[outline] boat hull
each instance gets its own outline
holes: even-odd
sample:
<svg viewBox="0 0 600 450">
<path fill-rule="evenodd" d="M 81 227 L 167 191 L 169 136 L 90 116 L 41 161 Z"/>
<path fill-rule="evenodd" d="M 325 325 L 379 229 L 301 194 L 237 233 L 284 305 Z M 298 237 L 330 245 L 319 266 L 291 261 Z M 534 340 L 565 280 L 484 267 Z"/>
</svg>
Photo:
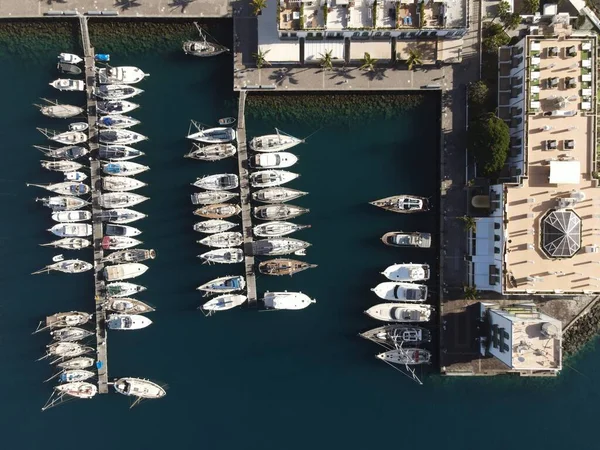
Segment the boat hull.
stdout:
<svg viewBox="0 0 600 450">
<path fill-rule="evenodd" d="M 287 275 L 291 276 L 295 274 L 308 269 L 317 267 L 317 265 L 291 259 L 282 258 L 281 258 L 264 261 L 259 264 L 259 269 L 260 273 L 267 275 L 280 276 Z"/>
<path fill-rule="evenodd" d="M 218 204 L 208 205 L 201 208 L 195 210 L 194 214 L 201 217 L 212 219 L 225 219 L 236 215 L 241 212 L 241 207 L 236 204 L 224 203 L 222 204 Z"/>
<path fill-rule="evenodd" d="M 429 203 L 427 198 L 418 196 L 406 195 L 397 195 L 370 202 L 371 205 L 379 207 L 385 210 L 400 213 L 407 214 L 421 212 L 429 211 Z"/>
<path fill-rule="evenodd" d="M 203 262 L 210 263 L 228 264 L 241 263 L 244 257 L 242 249 L 232 248 L 228 249 L 222 249 L 212 250 L 201 255 L 198 256 L 205 261 Z"/>
<path fill-rule="evenodd" d="M 237 226 L 237 224 L 229 221 L 218 219 L 213 219 L 199 222 L 194 225 L 194 231 L 207 234 L 211 234 L 223 232 L 227 231 Z"/>
<path fill-rule="evenodd" d="M 269 204 L 284 203 L 298 198 L 308 194 L 305 192 L 285 187 L 278 186 L 276 187 L 265 188 L 252 193 L 252 198 L 256 201 Z"/>
</svg>

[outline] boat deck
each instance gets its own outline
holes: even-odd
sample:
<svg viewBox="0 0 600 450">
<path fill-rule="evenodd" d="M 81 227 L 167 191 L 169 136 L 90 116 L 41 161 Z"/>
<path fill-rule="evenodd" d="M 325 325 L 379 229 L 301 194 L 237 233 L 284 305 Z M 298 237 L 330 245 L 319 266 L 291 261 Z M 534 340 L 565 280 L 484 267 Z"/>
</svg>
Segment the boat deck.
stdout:
<svg viewBox="0 0 600 450">
<path fill-rule="evenodd" d="M 106 315 L 103 305 L 103 289 L 102 272 L 104 268 L 102 247 L 103 231 L 101 216 L 102 209 L 99 205 L 102 184 L 100 160 L 90 158 L 90 172 L 93 220 L 92 222 L 93 234 L 95 301 L 96 335 L 98 369 L 98 390 L 99 394 L 108 393 L 107 350 Z M 97 154 L 98 147 L 97 106 L 94 91 L 96 85 L 94 51 L 90 43 L 87 18 L 81 15 L 79 18 L 84 54 L 87 108 L 88 128 L 89 138 L 88 142 L 91 154 Z"/>
<path fill-rule="evenodd" d="M 257 300 L 256 278 L 254 268 L 255 261 L 252 252 L 253 239 L 251 213 L 251 199 L 249 178 L 248 159 L 245 124 L 245 103 L 247 92 L 242 91 L 239 98 L 237 135 L 238 143 L 238 165 L 240 181 L 240 199 L 242 210 L 241 214 L 242 220 L 242 230 L 244 241 L 245 269 L 248 303 L 249 306 L 256 306 Z"/>
</svg>

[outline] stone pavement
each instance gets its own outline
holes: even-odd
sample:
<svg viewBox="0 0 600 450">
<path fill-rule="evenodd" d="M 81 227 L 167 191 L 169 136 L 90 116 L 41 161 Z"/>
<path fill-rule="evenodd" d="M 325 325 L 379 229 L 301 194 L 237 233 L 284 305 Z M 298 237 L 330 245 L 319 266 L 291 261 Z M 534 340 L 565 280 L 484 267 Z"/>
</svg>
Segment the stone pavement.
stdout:
<svg viewBox="0 0 600 450">
<path fill-rule="evenodd" d="M 0 17 L 42 17 L 50 11 L 57 12 L 76 12 L 82 14 L 92 11 L 105 11 L 118 12 L 118 16 L 135 17 L 193 17 L 218 18 L 231 16 L 230 0 L 1 0 L 0 5 Z"/>
</svg>

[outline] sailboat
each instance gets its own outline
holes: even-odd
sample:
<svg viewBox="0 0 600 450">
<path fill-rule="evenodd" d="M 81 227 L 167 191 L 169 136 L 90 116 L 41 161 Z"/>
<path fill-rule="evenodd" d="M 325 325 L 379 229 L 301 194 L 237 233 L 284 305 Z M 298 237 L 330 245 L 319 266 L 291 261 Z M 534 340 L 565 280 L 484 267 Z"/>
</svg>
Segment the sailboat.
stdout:
<svg viewBox="0 0 600 450">
<path fill-rule="evenodd" d="M 250 182 L 252 187 L 259 188 L 277 186 L 287 183 L 299 177 L 299 174 L 283 170 L 259 170 L 261 171 L 254 172 L 250 174 Z"/>
<path fill-rule="evenodd" d="M 192 204 L 197 205 L 207 205 L 227 202 L 229 200 L 239 196 L 239 194 L 230 192 L 222 191 L 204 191 L 202 192 L 196 192 L 191 195 L 191 200 Z"/>
<path fill-rule="evenodd" d="M 123 176 L 106 176 L 102 178 L 102 183 L 103 189 L 107 191 L 120 192 L 126 192 L 136 190 L 140 188 L 144 187 L 148 184 L 134 178 Z"/>
<path fill-rule="evenodd" d="M 248 299 L 245 295 L 233 294 L 225 294 L 216 297 L 208 301 L 200 308 L 206 311 L 214 312 L 228 310 L 241 305 Z"/>
<path fill-rule="evenodd" d="M 97 107 L 98 113 L 103 114 L 125 114 L 130 112 L 138 108 L 139 106 L 138 104 L 124 100 L 107 100 L 105 101 L 97 101 Z"/>
<path fill-rule="evenodd" d="M 93 335 L 93 333 L 89 331 L 82 328 L 76 327 L 64 327 L 51 331 L 50 334 L 54 340 L 58 341 L 67 342 L 73 342 L 81 340 Z"/>
<path fill-rule="evenodd" d="M 57 367 L 68 370 L 75 369 L 83 369 L 91 367 L 94 365 L 94 359 L 89 357 L 84 356 L 80 356 L 60 362 Z"/>
<path fill-rule="evenodd" d="M 218 161 L 235 155 L 237 150 L 234 144 L 215 144 L 204 146 L 194 143 L 194 149 L 184 156 L 188 158 L 206 161 Z"/>
<path fill-rule="evenodd" d="M 252 242 L 252 253 L 255 255 L 265 255 L 270 256 L 296 254 L 304 254 L 304 250 L 311 245 L 310 243 L 296 239 L 284 237 L 274 237 L 266 239 L 260 240 Z"/>
<path fill-rule="evenodd" d="M 92 214 L 90 211 L 80 210 L 76 210 L 74 211 L 60 211 L 52 213 L 51 218 L 57 222 L 70 223 L 86 221 L 92 219 Z"/>
<path fill-rule="evenodd" d="M 103 258 L 102 262 L 115 264 L 116 263 L 133 263 L 142 262 L 148 260 L 155 259 L 156 255 L 155 250 L 139 249 L 128 249 L 114 252 Z"/>
<path fill-rule="evenodd" d="M 47 273 L 53 270 L 59 272 L 72 274 L 77 273 L 82 273 L 91 270 L 93 267 L 93 265 L 87 262 L 74 259 L 76 260 L 64 260 L 56 262 L 45 267 L 44 268 L 32 273 L 33 274 Z"/>
<path fill-rule="evenodd" d="M 62 172 L 73 172 L 80 169 L 84 166 L 78 162 L 72 161 L 68 161 L 64 160 L 54 161 L 41 160 L 41 164 L 42 168 L 53 171 Z"/>
<path fill-rule="evenodd" d="M 267 309 L 290 310 L 298 310 L 303 309 L 316 302 L 317 301 L 300 292 L 286 292 L 266 292 L 263 298 L 264 305 Z"/>
<path fill-rule="evenodd" d="M 309 209 L 293 205 L 283 204 L 270 204 L 268 205 L 258 206 L 253 208 L 253 214 L 257 219 L 264 220 L 285 220 L 297 217 L 310 211 Z"/>
<path fill-rule="evenodd" d="M 83 207 L 89 205 L 89 202 L 76 197 L 70 196 L 52 196 L 54 197 L 36 198 L 36 202 L 42 202 L 43 206 L 47 207 L 54 211 L 60 211 L 75 210 Z"/>
<path fill-rule="evenodd" d="M 105 227 L 105 235 L 111 237 L 117 236 L 118 237 L 131 237 L 141 235 L 142 231 L 135 227 L 126 225 L 112 224 L 108 223 Z"/>
<path fill-rule="evenodd" d="M 98 126 L 102 128 L 121 129 L 129 128 L 136 125 L 140 123 L 140 121 L 131 117 L 123 115 L 114 114 L 100 117 L 98 121 Z"/>
<path fill-rule="evenodd" d="M 108 283 L 105 288 L 107 298 L 108 297 L 121 298 L 128 297 L 135 294 L 145 291 L 146 287 L 139 285 L 127 282 L 115 282 L 111 283 Z"/>
<path fill-rule="evenodd" d="M 202 259 L 207 263 L 214 263 L 227 264 L 238 263 L 242 262 L 244 258 L 243 251 L 238 248 L 224 248 L 210 251 L 200 255 L 198 257 Z"/>
<path fill-rule="evenodd" d="M 84 381 L 91 378 L 95 376 L 95 373 L 91 371 L 78 369 L 72 370 L 66 370 L 62 372 L 58 378 L 59 382 L 64 383 L 71 383 Z"/>
<path fill-rule="evenodd" d="M 417 348 L 399 348 L 375 355 L 377 358 L 389 363 L 404 365 L 414 365 L 430 363 L 431 359 L 431 354 L 428 350 Z"/>
<path fill-rule="evenodd" d="M 133 159 L 144 155 L 144 152 L 125 145 L 109 145 L 101 144 L 99 147 L 99 157 L 106 160 L 117 161 L 125 161 Z"/>
<path fill-rule="evenodd" d="M 145 197 L 138 194 L 126 192 L 108 192 L 110 193 L 105 193 L 99 196 L 98 204 L 102 207 L 108 209 L 119 209 L 131 207 L 148 200 L 148 197 Z"/>
<path fill-rule="evenodd" d="M 115 145 L 120 144 L 127 145 L 137 143 L 148 139 L 147 137 L 139 133 L 130 130 L 124 129 L 103 129 L 99 131 L 98 136 L 99 141 L 104 144 L 111 144 Z"/>
<path fill-rule="evenodd" d="M 103 305 L 104 308 L 108 310 L 120 313 L 131 314 L 142 314 L 152 312 L 155 310 L 148 305 L 138 300 L 131 298 L 109 298 Z"/>
<path fill-rule="evenodd" d="M 46 356 L 57 356 L 60 358 L 56 362 L 63 358 L 67 358 L 79 356 L 93 351 L 92 347 L 87 347 L 74 342 L 57 342 L 47 346 L 47 351 Z"/>
<path fill-rule="evenodd" d="M 207 234 L 218 233 L 226 231 L 231 229 L 237 226 L 237 224 L 229 221 L 218 219 L 212 219 L 196 223 L 193 228 L 195 231 Z"/>
<path fill-rule="evenodd" d="M 370 204 L 392 212 L 403 213 L 408 213 L 423 212 L 429 209 L 428 198 L 410 195 L 397 195 L 370 202 Z"/>
<path fill-rule="evenodd" d="M 96 395 L 98 390 L 96 385 L 88 382 L 82 381 L 74 382 L 62 384 L 53 388 L 62 394 L 67 395 L 78 398 L 86 399 L 90 399 Z"/>
<path fill-rule="evenodd" d="M 42 114 L 48 117 L 55 118 L 60 118 L 64 119 L 71 118 L 84 114 L 84 108 L 77 106 L 66 104 L 61 104 L 45 99 L 41 99 L 48 103 L 45 105 L 36 105 L 40 110 Z"/>
<path fill-rule="evenodd" d="M 259 272 L 266 275 L 271 275 L 278 276 L 287 275 L 291 276 L 297 273 L 308 269 L 317 267 L 317 264 L 312 264 L 297 260 L 285 258 L 276 258 L 260 262 L 259 267 Z"/>
<path fill-rule="evenodd" d="M 199 188 L 214 191 L 218 191 L 236 189 L 239 185 L 239 179 L 237 175 L 224 173 L 225 174 L 217 174 L 205 176 L 197 179 L 192 185 Z"/>
<path fill-rule="evenodd" d="M 224 232 L 213 234 L 211 234 L 204 238 L 198 241 L 198 243 L 211 247 L 222 248 L 227 248 L 239 246 L 243 243 L 243 237 L 241 233 L 237 232 Z"/>
<path fill-rule="evenodd" d="M 252 196 L 255 201 L 266 203 L 282 203 L 293 200 L 300 197 L 308 194 L 308 192 L 300 191 L 298 190 L 280 186 L 266 188 L 253 192 Z"/>
<path fill-rule="evenodd" d="M 52 328 L 67 327 L 73 327 L 83 325 L 87 323 L 92 319 L 92 315 L 88 313 L 77 311 L 66 312 L 56 313 L 46 318 L 46 327 Z"/>
<path fill-rule="evenodd" d="M 92 235 L 92 226 L 89 224 L 79 223 L 67 224 L 59 223 L 47 230 L 49 231 L 57 236 L 70 238 L 71 237 L 87 237 Z"/>
<path fill-rule="evenodd" d="M 239 205 L 235 204 L 227 203 L 223 203 L 221 204 L 216 204 L 206 205 L 202 207 L 195 210 L 193 214 L 205 218 L 216 219 L 225 219 L 236 215 L 240 213 L 242 209 Z"/>
<path fill-rule="evenodd" d="M 227 127 L 204 128 L 192 120 L 192 124 L 196 127 L 197 131 L 188 135 L 187 138 L 193 140 L 208 144 L 219 144 L 233 142 L 236 138 L 236 132 L 233 128 Z"/>
<path fill-rule="evenodd" d="M 103 210 L 100 215 L 100 220 L 117 224 L 125 224 L 133 222 L 147 217 L 147 215 L 131 209 L 123 208 L 113 209 Z"/>
<path fill-rule="evenodd" d="M 59 248 L 67 249 L 72 250 L 78 250 L 89 247 L 91 245 L 91 241 L 87 239 L 81 238 L 64 238 L 48 243 L 44 244 L 40 244 L 41 246 Z"/>
<path fill-rule="evenodd" d="M 115 381 L 113 385 L 117 393 L 128 396 L 132 396 L 145 399 L 156 399 L 164 397 L 166 393 L 165 389 L 155 383 L 145 379 L 129 377 L 121 378 Z"/>
<path fill-rule="evenodd" d="M 143 90 L 135 87 L 123 84 L 111 84 L 109 85 L 102 85 L 95 88 L 94 95 L 99 98 L 103 100 L 122 100 L 130 98 L 140 94 L 144 92 Z"/>
<path fill-rule="evenodd" d="M 226 47 L 212 42 L 208 42 L 204 31 L 201 29 L 195 21 L 194 23 L 200 35 L 200 40 L 188 40 L 183 43 L 183 50 L 185 54 L 189 54 L 193 56 L 206 57 L 215 56 L 225 52 L 229 51 Z"/>
<path fill-rule="evenodd" d="M 272 134 L 254 137 L 249 143 L 250 150 L 251 149 L 258 152 L 280 152 L 291 148 L 305 141 L 282 133 L 276 128 L 276 134 Z"/>
<path fill-rule="evenodd" d="M 35 184 L 31 183 L 27 183 L 27 186 L 33 186 L 42 188 L 54 193 L 61 195 L 74 196 L 78 196 L 88 194 L 90 191 L 90 187 L 84 183 L 76 182 L 60 182 L 62 183 L 57 183 L 45 185 Z"/>
<path fill-rule="evenodd" d="M 397 348 L 397 346 L 406 343 L 413 345 L 418 345 L 431 342 L 431 333 L 428 329 L 417 326 L 400 324 L 393 324 L 376 328 L 359 334 L 362 337 L 389 348 Z"/>
<path fill-rule="evenodd" d="M 88 140 L 88 136 L 85 132 L 79 131 L 72 131 L 58 132 L 51 130 L 47 129 L 37 128 L 37 130 L 49 139 L 55 142 L 66 145 L 74 145 L 83 143 Z"/>
<path fill-rule="evenodd" d="M 142 242 L 136 239 L 131 237 L 119 236 L 104 236 L 102 240 L 102 248 L 105 250 L 119 250 L 131 248 L 141 244 Z"/>
<path fill-rule="evenodd" d="M 208 294 L 213 293 L 228 293 L 245 289 L 246 284 L 245 280 L 243 276 L 226 276 L 224 277 L 216 278 L 198 287 L 197 290 L 203 291 Z"/>
<path fill-rule="evenodd" d="M 295 224 L 291 222 L 281 221 L 272 221 L 254 226 L 253 231 L 254 235 L 260 237 L 279 237 L 287 235 L 300 230 L 310 228 L 312 225 L 303 225 Z"/>
<path fill-rule="evenodd" d="M 57 159 L 68 160 L 66 161 L 80 158 L 89 154 L 90 150 L 85 147 L 81 146 L 74 145 L 70 145 L 57 148 L 51 147 L 47 147 L 34 145 L 34 149 L 35 148 L 43 152 L 45 156 Z"/>
<path fill-rule="evenodd" d="M 119 66 L 115 67 L 109 67 L 97 69 L 98 82 L 102 85 L 126 85 L 135 84 L 141 81 L 150 74 L 145 73 L 139 68 L 132 66 Z"/>
</svg>

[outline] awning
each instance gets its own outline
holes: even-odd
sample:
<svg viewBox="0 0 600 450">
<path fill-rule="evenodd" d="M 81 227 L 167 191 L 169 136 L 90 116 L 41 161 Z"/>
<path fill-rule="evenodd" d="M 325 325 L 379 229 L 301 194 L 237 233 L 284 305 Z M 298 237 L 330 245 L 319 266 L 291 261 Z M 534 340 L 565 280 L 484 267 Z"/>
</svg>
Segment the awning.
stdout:
<svg viewBox="0 0 600 450">
<path fill-rule="evenodd" d="M 579 184 L 581 175 L 580 162 L 578 161 L 550 161 L 550 169 L 549 184 Z"/>
<path fill-rule="evenodd" d="M 344 61 L 344 48 L 345 46 L 344 41 L 311 41 L 307 40 L 304 46 L 305 58 L 305 62 L 318 63 L 326 52 L 331 51 L 332 61 Z"/>
</svg>

